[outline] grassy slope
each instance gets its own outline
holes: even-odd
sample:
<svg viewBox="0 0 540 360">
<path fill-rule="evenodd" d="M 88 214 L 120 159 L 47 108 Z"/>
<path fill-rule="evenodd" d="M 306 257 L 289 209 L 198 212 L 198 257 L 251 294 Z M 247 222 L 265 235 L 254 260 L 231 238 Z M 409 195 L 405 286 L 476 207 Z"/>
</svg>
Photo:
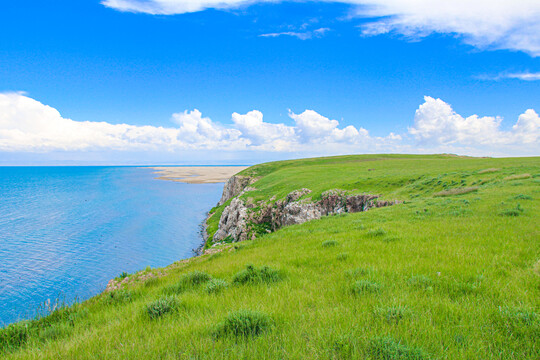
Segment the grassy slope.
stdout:
<svg viewBox="0 0 540 360">
<path fill-rule="evenodd" d="M 284 196 L 290 191 L 304 187 L 312 188 L 314 197 L 326 190 L 336 188 L 383 194 L 385 198 L 406 200 L 404 204 L 357 213 L 330 217 L 281 230 L 258 239 L 228 248 L 221 254 L 204 256 L 169 267 L 167 276 L 130 287 L 131 300 L 106 303 L 104 295 L 98 296 L 43 324 L 33 332 L 27 344 L 4 353 L 6 358 L 66 358 L 277 359 L 387 358 L 486 359 L 540 359 L 540 224 L 540 158 L 482 159 L 441 156 L 351 156 L 345 157 L 291 161 L 259 165 L 244 172 L 262 178 L 254 185 L 258 190 L 244 195 L 258 200 Z M 176 295 L 179 305 L 177 311 L 152 321 L 144 311 L 145 305 L 164 295 L 164 288 L 178 281 L 180 276 L 194 270 L 200 270 L 228 281 L 248 263 L 267 265 L 280 270 L 285 279 L 272 284 L 234 285 L 217 294 L 207 294 L 202 285 Z M 231 337 L 214 338 L 211 333 L 229 312 L 238 309 L 257 310 L 270 315 L 273 327 L 258 337 L 243 339 Z M 479 185 L 478 191 L 456 196 L 434 197 L 434 193 L 449 189 Z M 378 291 L 353 294 L 351 288 L 358 281 L 380 287 Z M 505 178 L 526 173 L 533 176 L 513 180 Z M 496 167 L 499 171 L 479 174 L 479 170 Z M 384 342 L 375 342 L 380 337 L 392 338 Z M 422 353 L 413 353 L 411 349 L 420 349 Z"/>
</svg>

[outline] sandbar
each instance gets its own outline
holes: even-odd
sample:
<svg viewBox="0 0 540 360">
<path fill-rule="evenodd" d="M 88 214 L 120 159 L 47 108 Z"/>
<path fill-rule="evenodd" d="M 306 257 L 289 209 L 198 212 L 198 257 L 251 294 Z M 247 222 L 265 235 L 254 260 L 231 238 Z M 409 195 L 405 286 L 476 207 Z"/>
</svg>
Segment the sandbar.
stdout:
<svg viewBox="0 0 540 360">
<path fill-rule="evenodd" d="M 172 167 L 151 167 L 158 176 L 156 179 L 173 181 L 194 184 L 217 183 L 226 182 L 230 177 L 247 168 L 247 166 L 195 166 L 185 167 L 181 166 L 177 167 L 170 166 Z"/>
</svg>

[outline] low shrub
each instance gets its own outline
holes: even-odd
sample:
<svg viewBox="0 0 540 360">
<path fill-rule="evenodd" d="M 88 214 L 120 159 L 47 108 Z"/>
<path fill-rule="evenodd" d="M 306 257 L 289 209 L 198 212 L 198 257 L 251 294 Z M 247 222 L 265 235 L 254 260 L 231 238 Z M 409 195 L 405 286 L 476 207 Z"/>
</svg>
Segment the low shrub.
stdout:
<svg viewBox="0 0 540 360">
<path fill-rule="evenodd" d="M 421 349 L 407 346 L 397 341 L 390 337 L 384 337 L 372 339 L 369 345 L 369 352 L 374 359 L 391 360 L 418 360 L 429 359 L 429 356 Z"/>
<path fill-rule="evenodd" d="M 224 280 L 220 279 L 211 279 L 206 285 L 205 289 L 207 293 L 218 293 L 224 290 L 228 287 L 228 283 Z"/>
<path fill-rule="evenodd" d="M 156 300 L 146 305 L 145 309 L 148 316 L 152 319 L 156 319 L 166 314 L 176 310 L 178 303 L 176 297 L 163 297 Z"/>
<path fill-rule="evenodd" d="M 390 323 L 398 323 L 402 319 L 410 313 L 409 309 L 405 306 L 392 306 L 386 307 L 376 309 L 375 313 L 380 316 L 386 319 Z"/>
<path fill-rule="evenodd" d="M 366 280 L 360 280 L 355 282 L 352 286 L 351 290 L 354 295 L 359 295 L 367 293 L 379 293 L 382 287 L 381 284 L 378 283 L 374 281 Z"/>
<path fill-rule="evenodd" d="M 267 266 L 262 266 L 258 268 L 253 265 L 247 265 L 245 269 L 240 271 L 234 275 L 232 282 L 236 284 L 261 283 L 271 283 L 276 282 L 281 280 L 281 276 L 278 271 Z"/>
<path fill-rule="evenodd" d="M 519 200 L 531 200 L 534 199 L 530 196 L 529 195 L 519 194 L 514 197 L 514 199 Z"/>
<path fill-rule="evenodd" d="M 212 278 L 210 275 L 204 272 L 196 270 L 181 276 L 178 282 L 165 288 L 164 292 L 168 294 L 179 294 L 191 288 L 196 287 L 211 280 Z"/>
<path fill-rule="evenodd" d="M 337 260 L 340 261 L 344 261 L 348 259 L 349 258 L 349 254 L 347 253 L 340 253 L 339 255 L 338 253 Z"/>
<path fill-rule="evenodd" d="M 427 276 L 423 275 L 415 275 L 408 279 L 408 284 L 413 287 L 426 289 L 432 287 L 433 283 L 433 280 Z"/>
<path fill-rule="evenodd" d="M 372 268 L 357 268 L 353 269 L 346 270 L 344 275 L 350 278 L 357 278 L 363 276 L 370 275 L 375 272 Z"/>
<path fill-rule="evenodd" d="M 329 247 L 333 247 L 338 245 L 338 242 L 334 240 L 327 240 L 322 243 L 322 246 L 327 248 Z"/>
<path fill-rule="evenodd" d="M 194 286 L 207 282 L 211 280 L 211 276 L 208 274 L 204 272 L 200 271 L 193 271 L 189 273 L 184 275 L 180 280 L 183 284 L 190 286 Z"/>
<path fill-rule="evenodd" d="M 499 214 L 500 216 L 504 216 L 515 217 L 520 216 L 524 211 L 520 204 L 516 204 L 518 205 L 514 208 L 502 210 Z"/>
<path fill-rule="evenodd" d="M 371 237 L 375 237 L 382 236 L 386 235 L 386 231 L 380 228 L 378 229 L 373 229 L 368 231 L 367 235 Z"/>
<path fill-rule="evenodd" d="M 215 334 L 216 337 L 228 336 L 243 337 L 250 337 L 257 336 L 269 330 L 273 323 L 271 318 L 266 314 L 262 312 L 249 310 L 240 310 L 228 314 L 224 321 L 218 325 Z"/>
<path fill-rule="evenodd" d="M 114 290 L 116 291 L 111 291 L 105 294 L 102 298 L 102 302 L 106 303 L 107 304 L 118 304 L 130 302 L 132 301 L 133 295 L 131 291 L 127 290 Z"/>
</svg>

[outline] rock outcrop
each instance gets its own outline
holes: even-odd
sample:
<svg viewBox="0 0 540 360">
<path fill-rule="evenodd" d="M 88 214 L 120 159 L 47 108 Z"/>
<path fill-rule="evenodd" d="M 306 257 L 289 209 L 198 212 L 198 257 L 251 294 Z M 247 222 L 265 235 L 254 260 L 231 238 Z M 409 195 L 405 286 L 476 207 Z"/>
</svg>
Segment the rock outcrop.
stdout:
<svg viewBox="0 0 540 360">
<path fill-rule="evenodd" d="M 220 219 L 218 231 L 214 234 L 213 241 L 216 242 L 228 238 L 234 241 L 241 241 L 253 238 L 260 233 L 275 231 L 281 227 L 298 224 L 332 214 L 361 212 L 376 207 L 390 206 L 398 201 L 378 201 L 379 195 L 364 194 L 350 195 L 343 191 L 333 190 L 323 193 L 320 201 L 312 202 L 310 198 L 301 199 L 312 191 L 308 189 L 302 189 L 291 192 L 282 200 L 267 203 L 247 204 L 237 197 L 232 200 L 229 206 L 225 208 Z"/>
<path fill-rule="evenodd" d="M 247 227 L 246 219 L 248 218 L 247 213 L 247 207 L 245 206 L 243 201 L 238 198 L 234 198 L 231 202 L 230 205 L 225 208 L 221 216 L 218 229 L 214 236 L 214 241 L 222 240 L 229 236 L 238 241 L 246 240 L 247 235 L 245 231 Z"/>
<path fill-rule="evenodd" d="M 236 175 L 234 175 L 225 183 L 223 193 L 218 205 L 219 207 L 229 200 L 239 195 L 248 185 L 252 183 L 252 178 Z"/>
</svg>

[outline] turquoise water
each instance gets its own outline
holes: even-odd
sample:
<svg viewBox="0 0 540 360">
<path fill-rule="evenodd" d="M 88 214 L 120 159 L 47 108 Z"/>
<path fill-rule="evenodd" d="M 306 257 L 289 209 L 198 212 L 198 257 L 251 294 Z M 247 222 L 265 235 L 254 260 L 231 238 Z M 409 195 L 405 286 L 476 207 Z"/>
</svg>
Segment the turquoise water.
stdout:
<svg viewBox="0 0 540 360">
<path fill-rule="evenodd" d="M 70 303 L 75 299 L 84 300 L 102 291 L 109 280 L 124 272 L 132 272 L 143 269 L 147 266 L 159 267 L 193 255 L 192 250 L 201 244 L 200 226 L 208 210 L 218 202 L 224 184 L 186 184 L 154 179 L 151 169 L 131 167 L 0 167 L 0 326 L 18 320 L 34 316 L 40 305 L 49 300 L 62 299 Z"/>
</svg>

